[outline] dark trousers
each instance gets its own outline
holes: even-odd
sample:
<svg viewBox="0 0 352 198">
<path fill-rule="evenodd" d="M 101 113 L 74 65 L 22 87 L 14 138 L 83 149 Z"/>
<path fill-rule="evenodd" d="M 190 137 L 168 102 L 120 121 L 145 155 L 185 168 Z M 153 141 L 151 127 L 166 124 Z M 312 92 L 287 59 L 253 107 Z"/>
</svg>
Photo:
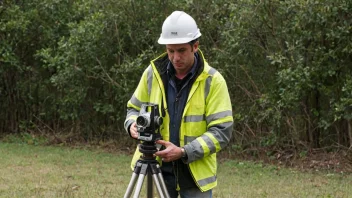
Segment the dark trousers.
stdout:
<svg viewBox="0 0 352 198">
<path fill-rule="evenodd" d="M 166 184 L 167 189 L 170 196 L 170 198 L 178 198 L 179 194 L 181 197 L 182 198 L 212 198 L 212 190 L 207 191 L 202 193 L 198 187 L 185 188 L 181 188 L 180 191 L 177 191 L 177 179 L 172 168 L 172 166 L 167 166 L 163 168 L 161 168 L 165 184 Z"/>
</svg>

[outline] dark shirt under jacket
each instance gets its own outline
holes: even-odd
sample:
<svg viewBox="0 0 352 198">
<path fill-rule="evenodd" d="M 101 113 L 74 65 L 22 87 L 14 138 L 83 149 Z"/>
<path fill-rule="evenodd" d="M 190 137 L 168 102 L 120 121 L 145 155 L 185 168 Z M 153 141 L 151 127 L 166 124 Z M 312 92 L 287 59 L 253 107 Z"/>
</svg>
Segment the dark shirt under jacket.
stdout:
<svg viewBox="0 0 352 198">
<path fill-rule="evenodd" d="M 186 76 L 182 79 L 178 79 L 176 76 L 176 72 L 171 62 L 170 61 L 167 67 L 167 91 L 166 89 L 167 104 L 168 108 L 167 109 L 170 116 L 170 123 L 169 127 L 170 137 L 170 142 L 178 146 L 180 146 L 179 134 L 182 116 L 184 108 L 185 107 L 190 90 L 194 81 L 195 74 L 197 73 L 198 54 L 195 53 L 195 61 L 192 68 Z M 188 165 L 183 163 L 180 159 L 178 161 L 166 163 L 164 161 L 162 168 L 163 172 L 168 172 L 173 171 L 179 182 L 180 188 L 192 188 L 197 187 L 191 175 Z"/>
<path fill-rule="evenodd" d="M 176 76 L 176 72 L 171 62 L 169 62 L 167 70 L 168 78 L 167 102 L 168 110 L 170 117 L 170 123 L 169 127 L 170 135 L 170 142 L 180 147 L 179 140 L 179 133 L 182 116 L 183 112 L 189 93 L 191 86 L 190 81 L 194 76 L 196 72 L 197 62 L 196 57 L 194 64 L 191 69 L 186 76 L 182 79 L 178 79 Z"/>
</svg>

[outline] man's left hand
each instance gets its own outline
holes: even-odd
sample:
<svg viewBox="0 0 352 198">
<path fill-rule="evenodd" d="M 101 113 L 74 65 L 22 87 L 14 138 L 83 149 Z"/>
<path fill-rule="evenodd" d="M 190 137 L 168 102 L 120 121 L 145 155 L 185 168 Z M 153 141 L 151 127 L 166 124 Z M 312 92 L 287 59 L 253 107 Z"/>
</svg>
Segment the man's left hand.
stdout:
<svg viewBox="0 0 352 198">
<path fill-rule="evenodd" d="M 155 155 L 161 157 L 164 162 L 168 162 L 176 160 L 181 158 L 182 156 L 182 152 L 180 147 L 178 147 L 172 143 L 167 141 L 161 140 L 159 140 L 155 142 L 164 146 L 165 146 L 165 149 L 161 151 L 156 152 Z"/>
</svg>

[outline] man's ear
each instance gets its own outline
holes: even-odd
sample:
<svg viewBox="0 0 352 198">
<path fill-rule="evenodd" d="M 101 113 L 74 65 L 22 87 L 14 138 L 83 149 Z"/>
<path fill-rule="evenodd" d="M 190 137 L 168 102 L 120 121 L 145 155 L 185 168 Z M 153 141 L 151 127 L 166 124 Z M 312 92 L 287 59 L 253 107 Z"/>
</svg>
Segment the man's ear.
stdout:
<svg viewBox="0 0 352 198">
<path fill-rule="evenodd" d="M 193 45 L 193 50 L 195 54 L 198 50 L 199 45 L 199 41 L 196 41 Z"/>
</svg>

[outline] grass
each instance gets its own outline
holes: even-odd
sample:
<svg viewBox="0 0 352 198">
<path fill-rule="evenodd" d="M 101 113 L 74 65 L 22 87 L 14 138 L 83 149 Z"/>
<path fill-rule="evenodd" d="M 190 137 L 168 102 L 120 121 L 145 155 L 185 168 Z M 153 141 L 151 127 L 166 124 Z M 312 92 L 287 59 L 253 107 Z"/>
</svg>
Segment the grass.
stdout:
<svg viewBox="0 0 352 198">
<path fill-rule="evenodd" d="M 97 197 L 123 197 L 124 190 L 127 186 L 126 181 L 130 179 L 131 173 L 129 166 L 130 157 L 122 155 L 105 153 L 104 152 L 54 147 L 33 146 L 20 144 L 6 144 L 0 144 L 0 154 L 1 158 L 0 171 L 0 197 Z"/>
<path fill-rule="evenodd" d="M 228 161 L 220 165 L 219 170 L 219 187 L 214 190 L 216 195 L 219 197 L 253 197 L 257 198 L 259 197 L 298 198 L 304 197 L 335 198 L 343 198 L 352 197 L 352 175 L 340 173 L 316 172 L 301 172 L 293 169 L 283 168 L 279 168 L 275 166 L 267 166 L 260 163 Z"/>
<path fill-rule="evenodd" d="M 43 197 L 47 198 L 54 197 L 123 197 L 132 173 L 129 167 L 131 156 L 115 153 L 108 153 L 96 150 L 75 149 L 63 147 L 41 146 L 0 142 L 0 197 Z M 236 197 L 306 197 L 322 197 L 326 198 L 333 197 L 352 197 L 352 175 L 344 173 L 312 172 L 303 173 L 292 169 L 280 168 L 259 163 L 228 160 L 220 163 L 218 173 L 218 187 L 214 189 L 213 197 L 229 198 Z"/>
</svg>

